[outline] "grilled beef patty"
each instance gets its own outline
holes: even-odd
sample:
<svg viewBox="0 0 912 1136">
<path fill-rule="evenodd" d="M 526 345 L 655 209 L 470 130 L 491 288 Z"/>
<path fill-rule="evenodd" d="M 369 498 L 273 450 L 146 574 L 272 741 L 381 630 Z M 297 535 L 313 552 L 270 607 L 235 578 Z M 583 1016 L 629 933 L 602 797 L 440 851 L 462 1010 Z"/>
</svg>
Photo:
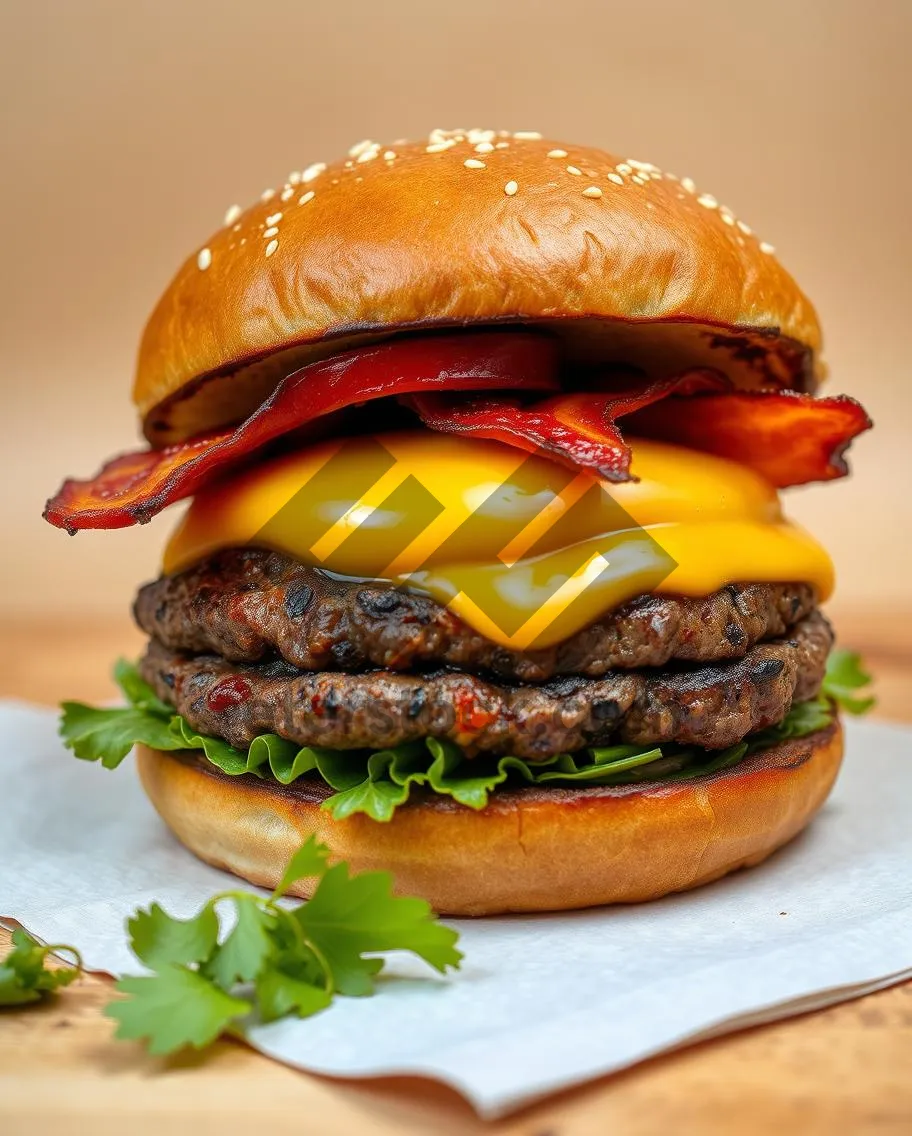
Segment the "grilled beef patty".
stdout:
<svg viewBox="0 0 912 1136">
<path fill-rule="evenodd" d="M 834 634 L 825 618 L 816 610 L 793 627 L 788 636 L 752 646 L 736 661 L 635 672 L 611 670 L 599 678 L 568 676 L 537 685 L 497 685 L 467 673 L 453 671 L 406 675 L 387 670 L 361 674 L 301 671 L 283 660 L 241 665 L 213 655 L 190 655 L 153 640 L 141 664 L 142 676 L 200 732 L 219 737 L 242 749 L 258 734 L 272 732 L 300 744 L 340 748 L 383 748 L 427 736 L 450 739 L 472 754 L 482 752 L 541 758 L 591 745 L 620 741 L 647 745 L 678 741 L 711 749 L 733 745 L 751 732 L 781 721 L 794 701 L 806 700 L 818 693 Z"/>
<path fill-rule="evenodd" d="M 445 666 L 525 682 L 543 682 L 557 675 L 606 676 L 613 670 L 663 666 L 672 660 L 704 662 L 743 657 L 756 642 L 781 636 L 815 608 L 814 588 L 803 584 L 734 584 L 702 599 L 648 595 L 630 601 L 554 647 L 523 652 L 509 650 L 486 639 L 433 599 L 383 584 L 340 581 L 281 554 L 252 549 L 226 551 L 175 577 L 164 577 L 141 588 L 133 611 L 142 630 L 177 652 L 214 653 L 231 662 L 255 662 L 277 653 L 295 667 L 309 671 L 383 669 L 403 671 Z"/>
</svg>

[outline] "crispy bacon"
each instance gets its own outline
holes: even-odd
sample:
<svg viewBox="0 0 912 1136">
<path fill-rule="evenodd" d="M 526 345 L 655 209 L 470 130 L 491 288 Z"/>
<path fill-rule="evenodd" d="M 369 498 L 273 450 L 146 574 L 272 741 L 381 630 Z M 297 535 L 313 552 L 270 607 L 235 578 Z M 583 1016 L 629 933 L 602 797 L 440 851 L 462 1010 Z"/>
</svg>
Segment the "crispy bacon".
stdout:
<svg viewBox="0 0 912 1136">
<path fill-rule="evenodd" d="M 701 391 L 717 391 L 729 388 L 730 384 L 725 377 L 711 371 L 693 371 L 675 377 L 621 390 L 597 391 L 564 394 L 530 404 L 518 396 L 483 395 L 467 399 L 447 394 L 421 392 L 404 397 L 402 401 L 414 409 L 425 424 L 434 430 L 499 441 L 527 451 L 544 453 L 573 468 L 589 468 L 610 481 L 628 481 L 631 452 L 616 424 L 618 419 L 673 395 L 689 396 Z"/>
<path fill-rule="evenodd" d="M 844 453 L 853 439 L 873 425 L 861 404 L 847 396 L 819 398 L 790 391 L 731 392 L 722 394 L 705 393 L 686 400 L 674 397 L 639 410 L 624 422 L 625 431 L 632 435 L 667 441 L 737 461 L 756 470 L 778 488 L 843 477 L 849 472 Z"/>
<path fill-rule="evenodd" d="M 556 341 L 539 333 L 511 330 L 396 340 L 345 353 L 306 366 L 283 380 L 270 397 L 236 429 L 212 434 L 159 450 L 145 450 L 122 455 L 109 462 L 90 480 L 67 480 L 47 505 L 44 516 L 52 524 L 74 533 L 80 529 L 124 527 L 146 522 L 171 503 L 189 497 L 216 474 L 222 474 L 277 437 L 341 409 L 373 399 L 410 392 L 518 388 L 537 391 L 558 389 Z"/>
</svg>

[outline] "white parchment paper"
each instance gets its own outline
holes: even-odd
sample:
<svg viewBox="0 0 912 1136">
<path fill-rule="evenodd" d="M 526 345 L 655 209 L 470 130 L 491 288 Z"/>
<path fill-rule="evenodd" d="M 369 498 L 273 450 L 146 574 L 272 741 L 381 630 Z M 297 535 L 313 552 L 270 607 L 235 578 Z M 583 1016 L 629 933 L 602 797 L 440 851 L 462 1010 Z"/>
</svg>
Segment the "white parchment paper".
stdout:
<svg viewBox="0 0 912 1136">
<path fill-rule="evenodd" d="M 347 1076 L 414 1074 L 436 1078 L 460 1090 L 484 1117 L 498 1116 L 553 1091 L 620 1068 L 682 1043 L 848 999 L 912 975 L 912 730 L 890 725 L 849 722 L 847 761 L 834 796 L 810 830 L 765 864 L 702 889 L 651 904 L 558 915 L 454 921 L 462 933 L 463 970 L 445 980 L 409 957 L 394 958 L 375 998 L 337 1000 L 328 1011 L 309 1020 L 283 1020 L 251 1031 L 250 1040 L 260 1051 L 302 1069 Z M 60 744 L 52 711 L 0 703 L 0 917 L 14 918 L 43 940 L 73 942 L 89 966 L 115 973 L 142 973 L 127 946 L 123 923 L 136 907 L 157 900 L 174 915 L 190 916 L 212 892 L 233 884 L 233 878 L 198 862 L 169 835 L 146 800 L 129 762 L 115 773 L 75 760 Z"/>
</svg>

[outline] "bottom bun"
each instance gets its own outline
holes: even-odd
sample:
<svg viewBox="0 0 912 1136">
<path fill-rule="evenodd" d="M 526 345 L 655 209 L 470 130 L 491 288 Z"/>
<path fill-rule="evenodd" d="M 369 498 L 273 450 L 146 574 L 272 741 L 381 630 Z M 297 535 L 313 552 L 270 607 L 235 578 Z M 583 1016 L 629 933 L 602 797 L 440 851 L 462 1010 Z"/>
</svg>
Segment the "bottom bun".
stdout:
<svg viewBox="0 0 912 1136">
<path fill-rule="evenodd" d="M 136 753 L 141 781 L 157 811 L 182 843 L 203 860 L 270 889 L 275 886 L 293 852 L 313 833 L 330 848 L 333 858 L 347 861 L 354 872 L 383 869 L 394 873 L 396 894 L 424 896 L 440 914 L 477 916 L 511 912 L 547 911 L 649 900 L 711 882 L 739 868 L 756 865 L 800 832 L 826 800 L 838 773 L 843 751 L 842 730 L 836 721 L 825 730 L 766 749 L 730 769 L 696 780 L 580 789 L 521 788 L 494 792 L 487 807 L 477 812 L 434 794 L 416 794 L 385 824 L 360 814 L 338 822 L 319 805 L 331 792 L 324 784 L 304 778 L 288 786 L 249 775 L 228 777 L 197 753 L 166 753 L 139 746 Z M 306 899 L 314 881 L 302 880 L 290 892 Z"/>
</svg>

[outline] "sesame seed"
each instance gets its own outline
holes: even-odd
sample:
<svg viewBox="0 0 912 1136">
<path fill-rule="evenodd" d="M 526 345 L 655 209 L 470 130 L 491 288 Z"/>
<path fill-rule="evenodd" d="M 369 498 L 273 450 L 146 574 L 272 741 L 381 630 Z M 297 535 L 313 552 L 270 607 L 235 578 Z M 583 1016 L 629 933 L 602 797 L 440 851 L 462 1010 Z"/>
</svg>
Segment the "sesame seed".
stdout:
<svg viewBox="0 0 912 1136">
<path fill-rule="evenodd" d="M 298 200 L 298 205 L 304 205 L 314 198 L 315 194 L 313 190 L 310 190 L 302 195 Z"/>
<path fill-rule="evenodd" d="M 596 186 L 591 186 L 583 190 L 583 196 L 590 198 L 600 198 L 602 195 L 602 190 Z"/>
<path fill-rule="evenodd" d="M 633 168 L 627 163 L 621 162 L 616 167 L 617 171 L 625 175 L 631 175 L 633 172 Z"/>
<path fill-rule="evenodd" d="M 278 240 L 274 239 L 267 244 L 265 251 L 265 254 L 267 258 L 273 255 L 278 248 L 279 244 Z"/>
<path fill-rule="evenodd" d="M 358 156 L 357 161 L 359 163 L 363 163 L 367 161 L 373 160 L 379 155 L 379 148 L 375 148 L 370 150 L 365 151 Z"/>
<path fill-rule="evenodd" d="M 240 223 L 236 223 L 232 228 L 233 233 L 234 232 L 239 232 L 242 227 Z"/>
<path fill-rule="evenodd" d="M 292 171 L 288 177 L 288 183 L 293 186 L 300 184 L 301 178 L 301 173 L 298 171 Z"/>
<path fill-rule="evenodd" d="M 708 209 L 714 209 L 718 208 L 718 201 L 712 194 L 702 194 L 697 199 L 698 203 Z"/>
<path fill-rule="evenodd" d="M 318 162 L 311 165 L 301 172 L 301 182 L 307 183 L 313 180 L 327 168 L 325 163 Z"/>
<path fill-rule="evenodd" d="M 355 163 L 351 160 L 344 161 L 344 167 L 348 169 L 353 168 Z"/>
<path fill-rule="evenodd" d="M 488 141 L 483 141 L 475 145 L 474 149 L 476 153 L 485 154 L 490 153 L 494 151 L 494 145 Z"/>
<path fill-rule="evenodd" d="M 624 185 L 624 180 L 619 174 L 612 172 L 607 175 L 607 179 L 618 185 Z"/>
<path fill-rule="evenodd" d="M 512 180 L 507 182 L 504 188 L 505 195 L 512 196 L 518 192 L 518 183 L 514 180 Z"/>
<path fill-rule="evenodd" d="M 266 218 L 266 222 L 267 226 L 272 226 L 276 224 L 281 220 L 283 216 L 282 212 L 276 212 Z"/>
<path fill-rule="evenodd" d="M 477 159 L 468 159 L 464 162 L 464 166 L 469 169 L 485 169 L 486 165 L 484 162 Z"/>
<path fill-rule="evenodd" d="M 582 171 L 575 166 L 569 165 L 566 167 L 566 171 L 571 174 L 577 176 L 582 176 Z"/>
<path fill-rule="evenodd" d="M 509 143 L 505 141 L 500 141 L 495 144 L 495 149 L 505 149 L 509 147 Z"/>
<path fill-rule="evenodd" d="M 386 150 L 383 155 L 383 158 L 388 161 L 393 160 L 396 156 L 396 152 L 393 150 Z"/>
<path fill-rule="evenodd" d="M 652 163 L 639 161 L 631 158 L 626 159 L 626 164 L 639 171 L 644 172 L 648 172 L 658 169 Z"/>
<path fill-rule="evenodd" d="M 543 137 L 541 133 L 533 131 L 518 131 L 513 133 L 513 138 L 521 140 L 539 140 Z"/>
<path fill-rule="evenodd" d="M 201 270 L 206 270 L 211 265 L 212 259 L 212 255 L 210 249 L 207 247 L 200 250 L 197 259 L 198 268 Z"/>
<path fill-rule="evenodd" d="M 641 186 L 646 184 L 646 180 L 642 177 L 635 173 L 631 178 L 632 182 L 636 184 Z"/>
<path fill-rule="evenodd" d="M 747 235 L 751 235 L 752 231 L 749 225 L 744 222 L 738 219 L 736 223 L 739 229 L 743 234 Z"/>
<path fill-rule="evenodd" d="M 267 202 L 272 199 L 275 195 L 275 190 L 271 188 L 267 188 L 261 195 L 261 199 L 263 202 Z"/>
<path fill-rule="evenodd" d="M 561 149 L 554 149 L 549 151 L 547 155 L 550 158 L 558 158 L 556 159 L 565 158 L 568 156 L 568 151 Z"/>
<path fill-rule="evenodd" d="M 242 214 L 242 210 L 240 206 L 236 204 L 232 204 L 227 210 L 224 217 L 224 225 L 227 226 L 234 224 L 241 215 Z"/>
<path fill-rule="evenodd" d="M 675 174 L 665 171 L 663 175 L 665 179 L 675 181 L 681 180 Z"/>
<path fill-rule="evenodd" d="M 371 140 L 367 139 L 356 144 L 349 149 L 348 153 L 350 158 L 357 158 L 362 153 L 371 149 L 377 148 L 377 144 Z"/>
<path fill-rule="evenodd" d="M 471 144 L 491 143 L 496 136 L 495 130 L 485 130 L 474 128 L 467 132 L 468 141 Z"/>
<path fill-rule="evenodd" d="M 735 222 L 733 216 L 730 212 L 723 209 L 724 210 L 720 210 L 720 216 L 723 222 L 729 226 L 733 226 Z"/>
<path fill-rule="evenodd" d="M 263 238 L 268 238 L 275 237 L 279 231 L 278 227 L 273 226 L 267 229 L 262 233 Z"/>
<path fill-rule="evenodd" d="M 775 247 L 767 242 L 760 242 L 759 247 L 761 252 L 768 254 L 773 254 L 775 251 Z"/>
<path fill-rule="evenodd" d="M 295 190 L 291 185 L 287 185 L 284 189 L 280 197 L 283 202 L 289 200 L 294 194 Z"/>
<path fill-rule="evenodd" d="M 445 139 L 444 141 L 436 142 L 429 145 L 425 148 L 426 153 L 436 153 L 446 151 L 456 144 L 455 139 Z"/>
<path fill-rule="evenodd" d="M 435 128 L 430 131 L 429 137 L 429 141 L 433 143 L 437 143 L 445 141 L 451 141 L 461 140 L 465 132 L 461 130 L 447 130 Z"/>
<path fill-rule="evenodd" d="M 683 177 L 680 182 L 683 189 L 687 192 L 693 194 L 696 192 L 696 186 L 693 180 L 688 177 Z"/>
</svg>

